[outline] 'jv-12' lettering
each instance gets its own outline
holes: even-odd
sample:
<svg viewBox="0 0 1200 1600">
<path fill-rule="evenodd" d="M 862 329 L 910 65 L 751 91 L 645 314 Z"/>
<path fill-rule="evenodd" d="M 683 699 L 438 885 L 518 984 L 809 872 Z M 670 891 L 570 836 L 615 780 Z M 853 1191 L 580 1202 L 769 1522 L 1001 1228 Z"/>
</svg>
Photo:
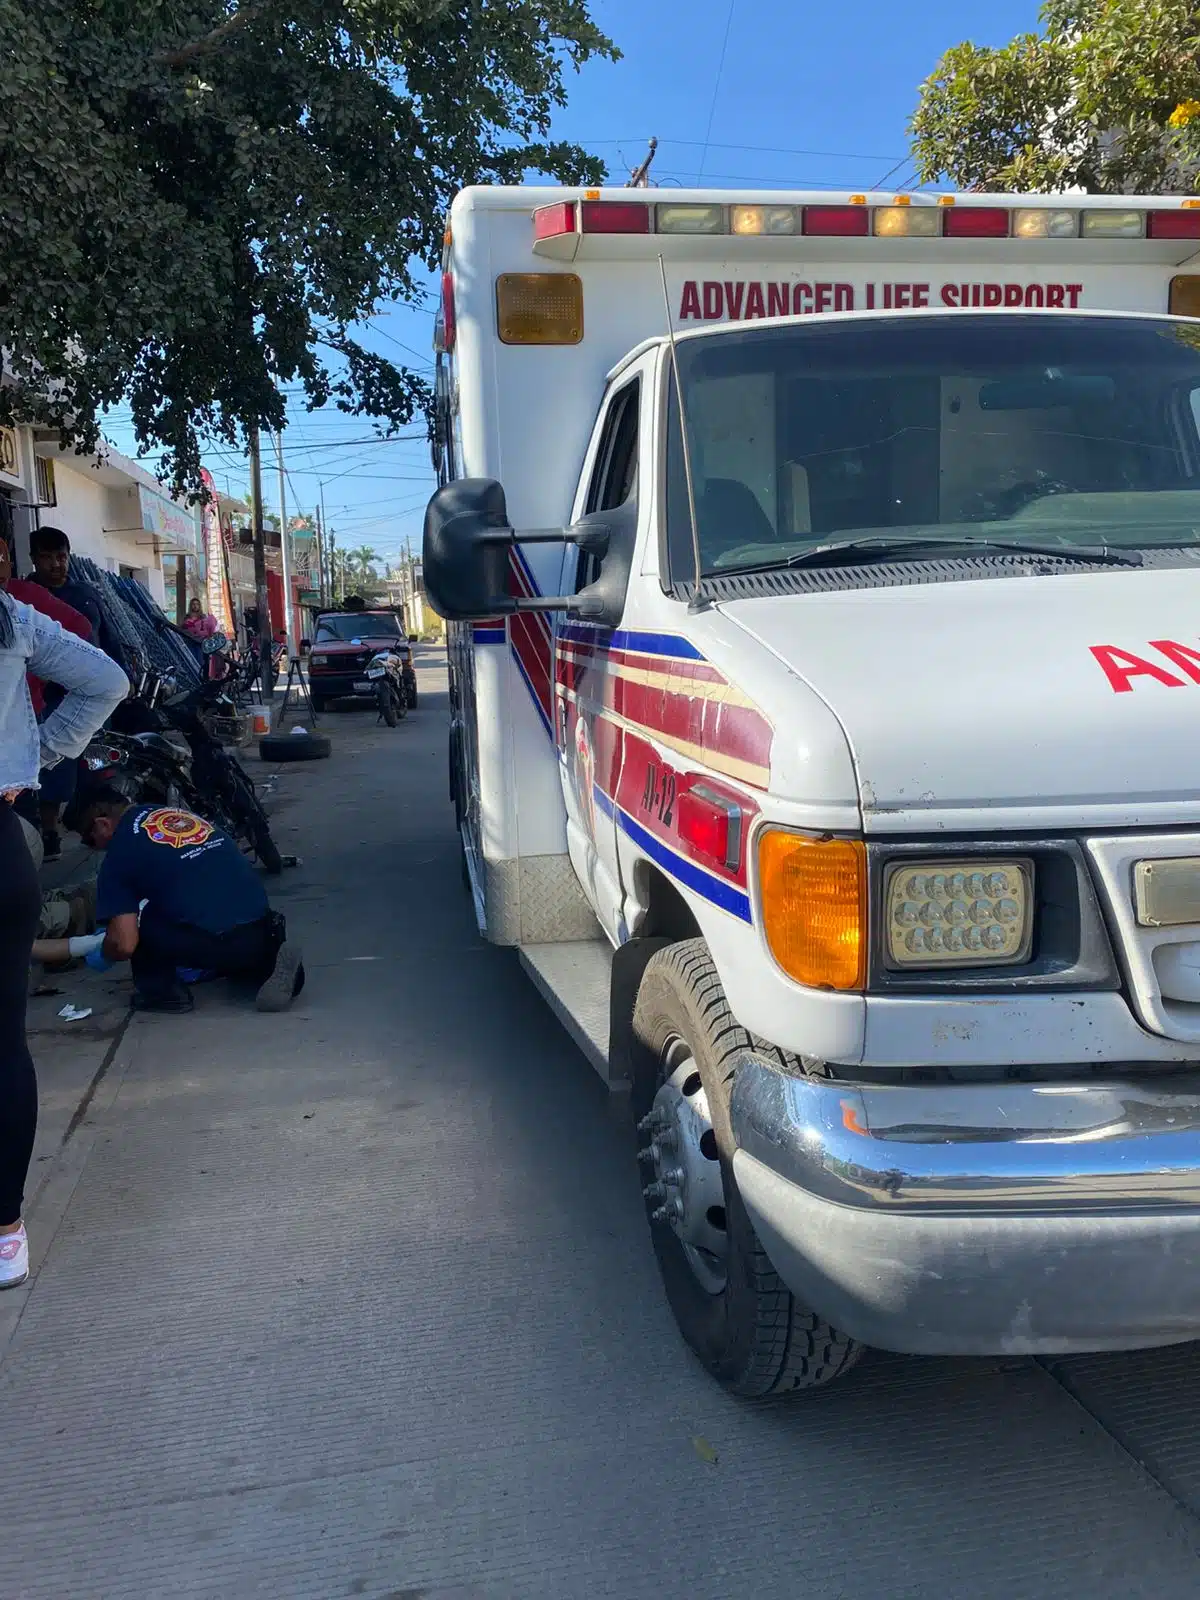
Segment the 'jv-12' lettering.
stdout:
<svg viewBox="0 0 1200 1600">
<path fill-rule="evenodd" d="M 671 825 L 676 794 L 676 776 L 670 769 L 662 770 L 651 762 L 647 767 L 641 803 L 643 809 L 667 826 Z"/>
</svg>

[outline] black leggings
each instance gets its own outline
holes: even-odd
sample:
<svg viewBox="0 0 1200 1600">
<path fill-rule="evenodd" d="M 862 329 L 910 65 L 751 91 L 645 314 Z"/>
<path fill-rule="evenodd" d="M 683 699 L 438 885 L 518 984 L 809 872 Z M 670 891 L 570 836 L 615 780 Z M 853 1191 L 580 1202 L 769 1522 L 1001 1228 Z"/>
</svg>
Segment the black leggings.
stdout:
<svg viewBox="0 0 1200 1600">
<path fill-rule="evenodd" d="M 21 1218 L 25 1184 L 35 1139 L 38 1106 L 36 1074 L 26 1039 L 26 1014 L 31 952 L 40 913 L 41 895 L 36 869 L 19 821 L 10 804 L 0 800 L 0 1226 L 10 1225 Z"/>
</svg>

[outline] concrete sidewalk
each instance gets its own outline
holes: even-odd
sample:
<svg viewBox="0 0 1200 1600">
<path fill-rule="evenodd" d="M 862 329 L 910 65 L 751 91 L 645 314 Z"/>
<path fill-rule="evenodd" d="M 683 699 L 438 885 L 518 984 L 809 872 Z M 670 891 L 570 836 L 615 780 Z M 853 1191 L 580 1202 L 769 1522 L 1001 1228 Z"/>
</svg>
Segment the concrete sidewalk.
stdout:
<svg viewBox="0 0 1200 1600">
<path fill-rule="evenodd" d="M 10 1512 L 0 1593 L 7 1600 L 188 1600 L 495 1597 L 499 1600 L 835 1600 L 1192 1597 L 1200 1577 L 1194 1507 L 1178 1471 L 1186 1440 L 1155 1479 L 1135 1461 L 1135 1446 L 1036 1363 L 869 1361 L 842 1387 L 786 1405 L 742 1406 L 717 1391 L 681 1347 L 656 1279 L 623 1117 L 521 974 L 514 953 L 481 945 L 463 892 L 445 783 L 444 679 L 438 657 L 424 655 L 421 711 L 391 731 L 361 712 L 323 718 L 338 741 L 333 760 L 281 771 L 275 812 L 282 842 L 305 860 L 280 882 L 279 904 L 306 947 L 309 987 L 292 1012 L 273 1020 L 208 987 L 190 1018 L 136 1018 L 122 1034 L 88 1111 L 56 1156 L 30 1220 L 39 1272 L 32 1289 L 6 1297 L 20 1315 L 0 1365 L 0 1491 Z M 1170 1379 L 1183 1417 L 1197 1365 L 1192 1350 L 1161 1359 Z"/>
</svg>

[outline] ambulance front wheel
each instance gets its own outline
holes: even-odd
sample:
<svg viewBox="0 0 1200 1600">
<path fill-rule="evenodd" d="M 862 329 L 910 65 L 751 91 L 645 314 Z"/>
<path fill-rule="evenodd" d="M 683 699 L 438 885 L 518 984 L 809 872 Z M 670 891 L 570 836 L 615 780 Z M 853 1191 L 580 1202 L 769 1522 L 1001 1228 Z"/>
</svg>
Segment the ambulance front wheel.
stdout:
<svg viewBox="0 0 1200 1600">
<path fill-rule="evenodd" d="M 863 1348 L 796 1300 L 773 1269 L 756 1234 L 733 1177 L 729 1103 L 736 1055 L 752 1046 L 748 1035 L 734 1020 L 704 940 L 693 939 L 663 948 L 649 960 L 639 988 L 633 1016 L 631 1104 L 638 1132 L 640 1177 L 653 1243 L 669 1303 L 683 1337 L 713 1377 L 733 1394 L 754 1399 L 824 1385 L 856 1365 Z"/>
</svg>

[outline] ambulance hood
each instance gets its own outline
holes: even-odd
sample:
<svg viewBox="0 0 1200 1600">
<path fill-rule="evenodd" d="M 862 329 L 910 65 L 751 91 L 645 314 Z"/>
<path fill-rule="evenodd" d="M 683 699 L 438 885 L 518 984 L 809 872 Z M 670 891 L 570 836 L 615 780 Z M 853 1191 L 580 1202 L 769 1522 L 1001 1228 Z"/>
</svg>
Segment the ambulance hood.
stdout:
<svg viewBox="0 0 1200 1600">
<path fill-rule="evenodd" d="M 1200 822 L 1200 571 L 1113 569 L 1066 575 L 1040 575 L 738 600 L 720 608 L 824 699 L 844 729 L 851 754 L 865 830 L 870 833 L 1095 828 Z M 787 743 L 802 738 L 786 702 L 788 674 L 779 672 L 779 703 L 761 706 L 773 724 L 772 785 L 792 766 Z"/>
</svg>

